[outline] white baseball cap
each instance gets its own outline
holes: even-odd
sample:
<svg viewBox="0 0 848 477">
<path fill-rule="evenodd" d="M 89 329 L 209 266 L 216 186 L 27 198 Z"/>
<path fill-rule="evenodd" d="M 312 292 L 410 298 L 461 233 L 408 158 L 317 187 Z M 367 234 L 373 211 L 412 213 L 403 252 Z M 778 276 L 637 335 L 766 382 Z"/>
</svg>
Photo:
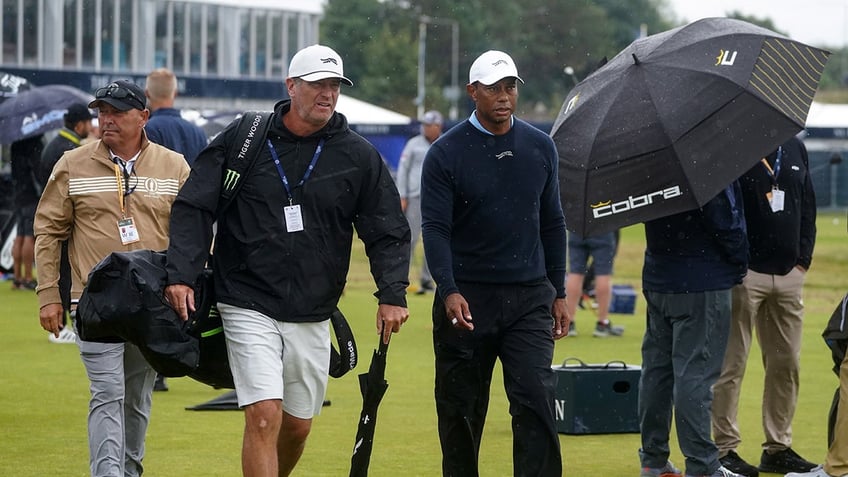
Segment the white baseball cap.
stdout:
<svg viewBox="0 0 848 477">
<path fill-rule="evenodd" d="M 343 71 L 343 63 L 341 57 L 331 48 L 321 45 L 316 44 L 305 48 L 297 52 L 292 58 L 289 66 L 288 77 L 293 78 L 300 78 L 306 81 L 317 81 L 328 78 L 339 78 L 341 81 L 349 86 L 353 86 L 352 81 L 344 76 Z"/>
<path fill-rule="evenodd" d="M 504 52 L 493 50 L 489 50 L 478 57 L 473 63 L 470 69 L 469 76 L 469 85 L 479 81 L 479 82 L 485 85 L 491 85 L 506 77 L 514 77 L 523 84 L 524 82 L 518 75 L 518 71 L 514 62 L 510 56 Z"/>
</svg>

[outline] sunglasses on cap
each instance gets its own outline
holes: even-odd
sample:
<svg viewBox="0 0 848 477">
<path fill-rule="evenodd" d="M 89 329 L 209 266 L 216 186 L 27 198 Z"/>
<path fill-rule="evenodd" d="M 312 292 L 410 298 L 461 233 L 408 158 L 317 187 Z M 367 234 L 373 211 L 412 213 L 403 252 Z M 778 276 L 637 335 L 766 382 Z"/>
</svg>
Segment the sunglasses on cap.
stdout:
<svg viewBox="0 0 848 477">
<path fill-rule="evenodd" d="M 140 109 L 144 109 L 146 106 L 146 101 L 138 97 L 134 92 L 127 88 L 114 83 L 104 87 L 100 88 L 95 91 L 94 95 L 96 99 L 102 99 L 108 97 L 121 100 L 128 98 L 135 100 L 140 107 Z"/>
</svg>

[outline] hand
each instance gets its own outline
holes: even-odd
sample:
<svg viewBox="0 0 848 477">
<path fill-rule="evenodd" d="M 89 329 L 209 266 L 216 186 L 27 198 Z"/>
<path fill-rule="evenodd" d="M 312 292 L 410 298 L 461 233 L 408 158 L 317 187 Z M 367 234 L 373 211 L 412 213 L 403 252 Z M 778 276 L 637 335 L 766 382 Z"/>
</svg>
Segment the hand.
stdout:
<svg viewBox="0 0 848 477">
<path fill-rule="evenodd" d="M 566 298 L 556 298 L 553 303 L 551 308 L 551 312 L 554 322 L 552 333 L 554 339 L 557 340 L 563 337 L 567 336 L 570 325 L 572 319 L 568 312 L 566 304 Z"/>
<path fill-rule="evenodd" d="M 473 320 L 468 303 L 460 293 L 456 292 L 450 294 L 445 300 L 446 317 L 451 321 L 452 326 L 470 331 L 474 330 Z"/>
<path fill-rule="evenodd" d="M 41 308 L 39 313 L 40 323 L 43 329 L 54 334 L 54 336 L 58 338 L 60 330 L 62 329 L 62 316 L 64 312 L 63 306 L 59 303 L 54 303 L 45 305 Z"/>
<path fill-rule="evenodd" d="M 192 288 L 183 284 L 173 284 L 167 286 L 164 291 L 164 296 L 166 300 L 177 313 L 183 321 L 188 321 L 189 313 L 195 311 L 194 293 Z"/>
<path fill-rule="evenodd" d="M 409 318 L 408 308 L 399 306 L 386 304 L 380 304 L 377 311 L 376 320 L 376 325 L 378 334 L 382 333 L 382 340 L 384 344 L 388 344 L 392 335 L 390 334 L 399 332 L 401 327 Z"/>
<path fill-rule="evenodd" d="M 408 199 L 404 198 L 401 198 L 400 201 L 402 211 L 404 211 L 405 212 L 408 206 Z"/>
</svg>

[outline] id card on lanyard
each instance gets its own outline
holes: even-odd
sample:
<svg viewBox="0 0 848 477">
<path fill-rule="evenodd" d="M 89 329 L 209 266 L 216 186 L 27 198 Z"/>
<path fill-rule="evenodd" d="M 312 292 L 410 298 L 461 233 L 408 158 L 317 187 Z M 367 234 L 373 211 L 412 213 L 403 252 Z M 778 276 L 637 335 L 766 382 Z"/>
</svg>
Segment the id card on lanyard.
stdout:
<svg viewBox="0 0 848 477">
<path fill-rule="evenodd" d="M 285 174 L 278 155 L 270 139 L 268 139 L 267 144 L 280 177 L 285 191 L 288 198 L 288 205 L 283 208 L 286 230 L 290 233 L 304 231 L 304 221 L 300 204 L 294 204 L 292 189 Z M 323 137 L 319 142 L 311 160 L 303 176 L 295 188 L 303 186 L 310 176 L 322 151 L 325 141 Z"/>
<path fill-rule="evenodd" d="M 777 151 L 774 168 L 770 166 L 766 158 L 762 158 L 761 161 L 768 173 L 772 183 L 772 190 L 766 193 L 766 198 L 773 213 L 779 212 L 784 210 L 785 200 L 785 192 L 779 189 L 777 181 L 780 172 L 783 153 L 782 146 L 780 146 Z"/>
<path fill-rule="evenodd" d="M 114 165 L 117 184 L 117 189 L 118 197 L 121 213 L 121 219 L 118 220 L 117 224 L 119 235 L 122 245 L 128 245 L 140 241 L 140 237 L 133 218 L 126 216 L 126 208 L 125 197 L 129 195 L 125 190 L 124 177 L 116 159 Z"/>
</svg>

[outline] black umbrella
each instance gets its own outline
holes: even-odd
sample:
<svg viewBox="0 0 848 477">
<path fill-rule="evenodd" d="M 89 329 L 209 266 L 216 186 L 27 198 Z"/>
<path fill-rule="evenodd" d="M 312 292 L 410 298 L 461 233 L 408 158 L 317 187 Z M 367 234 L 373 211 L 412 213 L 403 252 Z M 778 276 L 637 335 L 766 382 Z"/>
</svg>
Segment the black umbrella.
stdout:
<svg viewBox="0 0 848 477">
<path fill-rule="evenodd" d="M 551 132 L 560 157 L 560 182 L 567 227 L 582 236 L 594 235 L 628 225 L 700 207 L 784 141 L 802 129 L 829 53 L 791 40 L 773 32 L 742 21 L 725 18 L 710 18 L 635 41 L 609 62 L 574 87 L 566 99 Z"/>
<path fill-rule="evenodd" d="M 383 342 L 382 333 L 380 333 L 380 340 L 378 348 L 374 352 L 368 373 L 359 374 L 360 389 L 364 399 L 351 460 L 350 477 L 362 477 L 367 476 L 376 424 L 377 409 L 388 387 L 388 383 L 385 379 L 386 359 L 388 344 Z"/>
<path fill-rule="evenodd" d="M 16 141 L 41 134 L 62 127 L 65 112 L 69 106 L 75 103 L 87 104 L 93 100 L 93 96 L 79 89 L 64 85 L 48 85 L 32 88 L 6 100 L 0 104 L 0 144 L 10 144 Z"/>
</svg>

